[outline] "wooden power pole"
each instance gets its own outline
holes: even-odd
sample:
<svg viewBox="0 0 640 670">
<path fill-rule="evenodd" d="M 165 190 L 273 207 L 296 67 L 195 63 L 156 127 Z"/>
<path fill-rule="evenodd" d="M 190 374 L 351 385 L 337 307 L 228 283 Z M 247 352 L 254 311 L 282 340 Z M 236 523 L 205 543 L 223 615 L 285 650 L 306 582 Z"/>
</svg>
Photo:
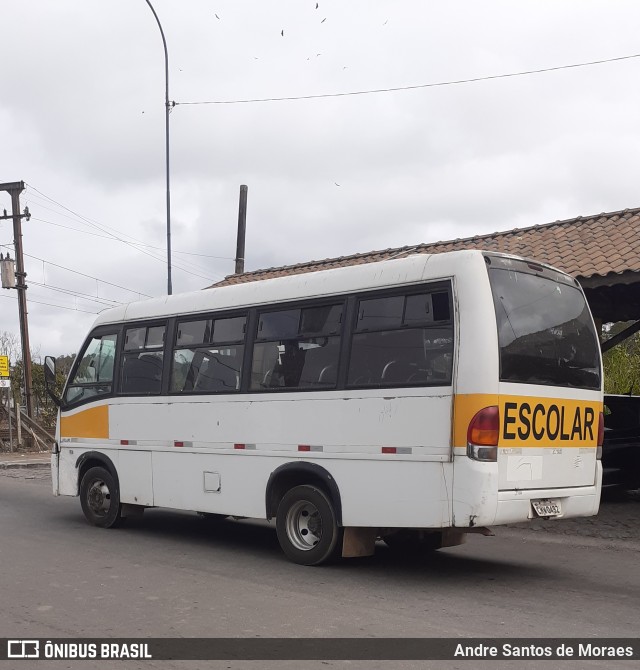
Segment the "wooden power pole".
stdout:
<svg viewBox="0 0 640 670">
<path fill-rule="evenodd" d="M 16 288 L 18 292 L 19 315 L 21 335 L 23 372 L 26 409 L 29 417 L 33 419 L 32 368 L 30 350 L 28 326 L 28 316 L 26 296 L 27 286 L 25 282 L 26 274 L 24 267 L 24 258 L 23 254 L 21 220 L 24 216 L 29 221 L 30 215 L 27 208 L 21 215 L 19 198 L 20 194 L 25 188 L 24 181 L 18 182 L 0 183 L 0 191 L 5 191 L 10 194 L 12 203 L 12 214 L 8 216 L 5 209 L 4 216 L 0 216 L 0 220 L 13 218 L 14 239 L 16 268 Z M 20 409 L 16 408 L 18 414 Z"/>
</svg>

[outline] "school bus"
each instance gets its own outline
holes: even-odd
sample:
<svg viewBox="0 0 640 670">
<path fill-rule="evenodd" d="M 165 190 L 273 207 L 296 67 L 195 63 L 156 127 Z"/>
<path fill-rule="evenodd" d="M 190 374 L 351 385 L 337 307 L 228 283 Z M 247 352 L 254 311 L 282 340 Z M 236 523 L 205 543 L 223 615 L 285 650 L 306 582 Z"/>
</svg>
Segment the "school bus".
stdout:
<svg viewBox="0 0 640 670">
<path fill-rule="evenodd" d="M 542 518 L 553 519 L 594 515 L 598 511 L 602 478 L 603 396 L 599 341 L 583 291 L 572 277 L 542 263 L 502 254 L 472 250 L 404 258 L 228 286 L 128 304 L 100 314 L 82 346 L 61 398 L 52 467 L 54 495 L 78 496 L 88 522 L 106 528 L 153 506 L 208 514 L 273 520 L 283 552 L 294 562 L 315 566 L 334 557 L 371 555 L 378 539 L 401 551 L 427 551 L 460 543 L 468 532 L 490 533 L 489 526 Z M 49 380 L 56 361 L 47 358 Z"/>
</svg>

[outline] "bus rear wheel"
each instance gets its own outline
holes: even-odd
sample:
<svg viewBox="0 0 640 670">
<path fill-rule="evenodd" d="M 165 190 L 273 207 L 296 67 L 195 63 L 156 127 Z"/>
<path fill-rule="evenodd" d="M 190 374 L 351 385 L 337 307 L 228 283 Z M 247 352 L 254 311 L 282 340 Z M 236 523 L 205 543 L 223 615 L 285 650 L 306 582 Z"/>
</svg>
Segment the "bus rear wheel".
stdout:
<svg viewBox="0 0 640 670">
<path fill-rule="evenodd" d="M 289 490 L 283 497 L 278 507 L 276 518 L 276 527 L 279 543 L 286 556 L 294 562 L 303 565 L 318 565 L 334 559 L 341 551 L 342 529 L 338 526 L 336 514 L 331 500 L 321 489 L 310 485 L 300 485 Z"/>
<path fill-rule="evenodd" d="M 118 525 L 122 519 L 118 488 L 115 479 L 107 469 L 100 467 L 91 467 L 83 476 L 80 487 L 80 495 L 82 510 L 88 522 L 98 527 L 109 528 Z"/>
</svg>

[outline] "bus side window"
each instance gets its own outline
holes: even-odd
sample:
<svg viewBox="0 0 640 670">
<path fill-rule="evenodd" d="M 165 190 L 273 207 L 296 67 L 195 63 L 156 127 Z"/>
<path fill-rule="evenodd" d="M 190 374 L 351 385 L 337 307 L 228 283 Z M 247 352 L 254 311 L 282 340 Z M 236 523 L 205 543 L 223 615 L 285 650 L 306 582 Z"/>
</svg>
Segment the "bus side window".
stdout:
<svg viewBox="0 0 640 670">
<path fill-rule="evenodd" d="M 179 322 L 173 354 L 170 389 L 172 393 L 226 393 L 239 391 L 240 385 L 246 325 L 246 315 L 233 317 Z"/>
<path fill-rule="evenodd" d="M 68 387 L 65 396 L 65 403 L 72 404 L 94 397 L 111 394 L 112 390 L 113 375 L 117 338 L 116 333 L 91 337 L 80 357 L 80 362 Z"/>
<path fill-rule="evenodd" d="M 451 383 L 453 348 L 453 326 L 450 320 L 449 295 L 446 291 L 439 291 L 378 298 L 361 299 L 358 308 L 358 318 L 352 339 L 347 382 L 348 387 L 370 387 L 432 385 L 447 385 Z"/>
<path fill-rule="evenodd" d="M 120 392 L 124 394 L 159 394 L 161 390 L 163 363 L 163 348 L 165 333 L 165 325 L 160 326 L 130 328 L 125 331 L 124 350 L 122 357 L 122 362 L 120 382 Z"/>
<path fill-rule="evenodd" d="M 297 389 L 319 389 L 336 388 L 342 321 L 343 304 L 316 306 L 263 313 L 259 315 L 257 334 L 254 346 L 251 374 L 251 390 Z"/>
</svg>

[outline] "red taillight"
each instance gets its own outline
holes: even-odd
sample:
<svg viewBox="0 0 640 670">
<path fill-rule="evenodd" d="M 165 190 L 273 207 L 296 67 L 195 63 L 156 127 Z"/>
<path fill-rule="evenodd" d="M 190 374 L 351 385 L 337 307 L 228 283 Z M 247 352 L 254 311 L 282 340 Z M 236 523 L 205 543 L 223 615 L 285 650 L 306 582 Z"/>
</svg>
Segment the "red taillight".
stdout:
<svg viewBox="0 0 640 670">
<path fill-rule="evenodd" d="M 469 458 L 479 461 L 492 462 L 497 462 L 497 448 L 500 427 L 499 410 L 498 406 L 489 406 L 477 412 L 469 424 L 467 434 L 467 454 Z"/>
<path fill-rule="evenodd" d="M 496 406 L 489 406 L 477 412 L 469 424 L 467 434 L 467 440 L 468 444 L 483 446 L 497 446 L 499 438 L 499 408 Z"/>
<path fill-rule="evenodd" d="M 598 447 L 602 447 L 604 438 L 604 416 L 603 412 L 599 412 L 599 417 L 598 429 L 597 444 Z"/>
</svg>

